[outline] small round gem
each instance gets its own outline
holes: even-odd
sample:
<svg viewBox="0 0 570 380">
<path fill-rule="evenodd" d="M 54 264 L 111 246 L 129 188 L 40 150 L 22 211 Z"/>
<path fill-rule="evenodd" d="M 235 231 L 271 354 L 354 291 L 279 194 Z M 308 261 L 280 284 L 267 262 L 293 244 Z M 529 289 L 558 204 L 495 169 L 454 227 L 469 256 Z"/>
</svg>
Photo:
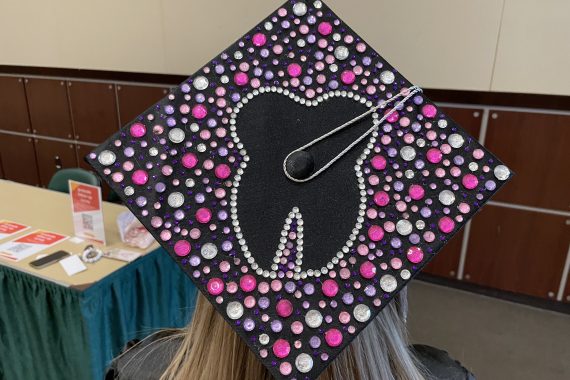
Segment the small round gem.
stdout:
<svg viewBox="0 0 570 380">
<path fill-rule="evenodd" d="M 363 304 L 358 304 L 354 309 L 353 313 L 354 317 L 357 321 L 362 323 L 366 322 L 370 319 L 371 315 L 371 311 L 369 307 L 367 305 Z"/>
<path fill-rule="evenodd" d="M 328 22 L 323 22 L 319 24 L 318 29 L 319 33 L 324 36 L 327 36 L 331 34 L 333 30 L 333 29 L 332 25 Z"/>
<path fill-rule="evenodd" d="M 190 169 L 195 167 L 197 165 L 198 161 L 198 160 L 197 156 L 193 153 L 186 153 L 182 158 L 182 165 L 186 168 Z"/>
<path fill-rule="evenodd" d="M 127 186 L 124 190 L 124 194 L 128 196 L 130 196 L 134 194 L 134 188 L 131 186 Z"/>
<path fill-rule="evenodd" d="M 405 280 L 408 280 L 411 276 L 411 272 L 409 270 L 405 269 L 400 272 L 400 277 Z"/>
<path fill-rule="evenodd" d="M 382 240 L 384 236 L 384 232 L 383 228 L 377 225 L 373 225 L 369 227 L 368 232 L 368 236 L 372 241 L 377 242 Z"/>
<path fill-rule="evenodd" d="M 437 110 L 435 106 L 431 104 L 427 104 L 423 106 L 421 111 L 424 116 L 430 118 L 432 118 L 436 116 Z"/>
<path fill-rule="evenodd" d="M 178 208 L 182 206 L 184 202 L 184 196 L 182 193 L 178 192 L 172 192 L 168 197 L 167 201 L 169 205 L 173 208 Z"/>
<path fill-rule="evenodd" d="M 461 135 L 457 134 L 451 134 L 448 138 L 448 142 L 450 146 L 456 149 L 462 147 L 464 143 L 464 139 Z"/>
<path fill-rule="evenodd" d="M 394 291 L 397 287 L 397 281 L 395 277 L 391 275 L 387 274 L 388 275 L 383 275 L 380 280 L 380 286 L 384 291 L 389 293 Z"/>
<path fill-rule="evenodd" d="M 301 2 L 297 2 L 293 7 L 293 12 L 295 15 L 300 17 L 303 16 L 307 13 L 307 7 L 305 3 L 300 1 Z"/>
<path fill-rule="evenodd" d="M 292 303 L 288 300 L 284 299 L 281 299 L 281 300 L 277 302 L 276 309 L 277 314 L 282 318 L 286 318 L 290 316 L 293 312 L 293 307 Z"/>
<path fill-rule="evenodd" d="M 494 170 L 494 174 L 497 179 L 501 181 L 503 181 L 507 180 L 510 176 L 510 172 L 509 168 L 504 165 L 497 165 Z"/>
<path fill-rule="evenodd" d="M 430 148 L 426 154 L 427 160 L 432 163 L 438 163 L 442 160 L 443 156 L 443 154 L 440 149 L 434 148 Z"/>
<path fill-rule="evenodd" d="M 295 78 L 300 76 L 302 72 L 302 69 L 300 65 L 296 63 L 292 63 L 287 67 L 287 71 L 290 76 Z"/>
<path fill-rule="evenodd" d="M 289 343 L 287 340 L 283 339 L 279 339 L 274 342 L 272 349 L 274 354 L 277 358 L 278 358 L 282 359 L 288 356 L 290 352 L 291 348 Z"/>
<path fill-rule="evenodd" d="M 196 211 L 196 219 L 199 223 L 204 224 L 210 222 L 212 216 L 212 212 L 207 208 L 201 208 Z"/>
<path fill-rule="evenodd" d="M 387 162 L 385 158 L 383 156 L 379 155 L 375 155 L 371 160 L 371 164 L 374 169 L 379 170 L 383 170 L 386 168 Z"/>
<path fill-rule="evenodd" d="M 337 329 L 333 328 L 325 332 L 325 340 L 328 346 L 333 347 L 337 347 L 341 345 L 343 340 L 343 336 L 341 332 Z"/>
<path fill-rule="evenodd" d="M 230 176 L 231 172 L 231 170 L 229 166 L 225 164 L 220 164 L 216 166 L 215 170 L 215 174 L 217 178 L 222 179 L 226 179 Z"/>
<path fill-rule="evenodd" d="M 455 222 L 449 217 L 445 216 L 440 219 L 438 223 L 439 230 L 445 233 L 449 233 L 452 232 L 455 226 Z"/>
<path fill-rule="evenodd" d="M 206 287 L 209 294 L 215 296 L 220 295 L 223 291 L 225 286 L 223 281 L 219 278 L 213 278 L 208 281 L 208 282 Z"/>
<path fill-rule="evenodd" d="M 346 46 L 342 46 L 342 45 L 336 48 L 334 52 L 334 55 L 337 59 L 342 61 L 345 60 L 349 57 L 349 50 Z"/>
<path fill-rule="evenodd" d="M 299 355 L 298 355 L 295 360 L 295 365 L 298 371 L 302 373 L 306 373 L 310 372 L 313 367 L 313 360 L 310 355 L 306 354 L 307 353 L 303 353 Z"/>
<path fill-rule="evenodd" d="M 420 247 L 414 246 L 413 246 L 408 249 L 407 253 L 407 257 L 409 261 L 415 264 L 420 263 L 423 259 L 424 255 L 423 251 Z"/>
<path fill-rule="evenodd" d="M 375 204 L 382 207 L 387 205 L 388 204 L 390 199 L 389 194 L 383 191 L 379 191 L 374 194 L 374 200 Z"/>
<path fill-rule="evenodd" d="M 406 161 L 410 161 L 414 160 L 416 156 L 416 152 L 414 148 L 410 146 L 404 146 L 400 151 L 400 156 Z"/>
<path fill-rule="evenodd" d="M 462 179 L 462 183 L 465 188 L 471 190 L 477 187 L 478 183 L 478 180 L 476 176 L 472 174 L 466 174 Z"/>
<path fill-rule="evenodd" d="M 256 287 L 257 283 L 255 277 L 251 275 L 244 275 L 240 280 L 240 288 L 245 292 L 249 292 L 253 291 Z"/>
<path fill-rule="evenodd" d="M 333 297 L 338 293 L 339 287 L 336 281 L 331 279 L 328 279 L 323 282 L 322 287 L 322 291 L 325 296 L 329 297 Z"/>
<path fill-rule="evenodd" d="M 229 318 L 233 320 L 236 320 L 242 317 L 244 312 L 244 308 L 242 304 L 237 301 L 233 301 L 229 303 L 228 304 L 226 308 L 226 312 Z"/>
<path fill-rule="evenodd" d="M 292 367 L 291 363 L 287 362 L 282 362 L 279 367 L 279 369 L 280 373 L 284 376 L 288 376 L 290 375 L 292 371 Z"/>
<path fill-rule="evenodd" d="M 410 221 L 402 219 L 403 220 L 399 220 L 396 224 L 396 229 L 399 234 L 403 236 L 406 236 L 412 233 L 413 227 L 412 223 Z"/>
<path fill-rule="evenodd" d="M 200 91 L 204 90 L 208 88 L 209 82 L 207 78 L 203 76 L 199 76 L 195 78 L 193 82 L 193 86 L 196 87 L 194 88 Z"/>
<path fill-rule="evenodd" d="M 368 261 L 362 263 L 359 270 L 362 277 L 366 279 L 372 279 L 376 275 L 376 271 L 377 271 L 376 267 L 372 262 Z"/>
<path fill-rule="evenodd" d="M 447 206 L 452 205 L 455 201 L 455 195 L 452 191 L 448 190 L 444 190 L 440 192 L 439 196 L 439 200 L 442 204 Z"/>
<path fill-rule="evenodd" d="M 99 163 L 106 166 L 112 165 L 116 160 L 116 156 L 113 152 L 108 150 L 104 150 L 99 154 L 98 159 Z"/>
<path fill-rule="evenodd" d="M 267 41 L 267 37 L 262 33 L 257 33 L 253 36 L 252 40 L 253 44 L 258 47 L 264 46 L 265 45 Z"/>
<path fill-rule="evenodd" d="M 185 140 L 185 132 L 180 128 L 174 128 L 169 131 L 169 132 L 168 136 L 170 141 L 174 143 L 179 143 Z"/>
<path fill-rule="evenodd" d="M 309 310 L 305 316 L 305 321 L 307 325 L 311 328 L 316 328 L 320 327 L 323 321 L 323 317 L 321 313 L 317 310 L 311 309 L 313 310 Z"/>
<path fill-rule="evenodd" d="M 130 129 L 130 133 L 132 137 L 139 138 L 145 135 L 146 133 L 146 128 L 144 124 L 140 123 L 135 123 L 131 125 Z"/>
<path fill-rule="evenodd" d="M 414 200 L 421 200 L 425 195 L 425 191 L 423 187 L 419 185 L 415 184 L 410 186 L 409 191 L 410 198 Z"/>
<path fill-rule="evenodd" d="M 191 250 L 191 246 L 189 242 L 185 240 L 180 240 L 175 243 L 174 248 L 176 255 L 183 257 L 188 255 L 189 254 Z"/>
<path fill-rule="evenodd" d="M 133 172 L 132 177 L 131 177 L 134 184 L 141 186 L 147 183 L 149 177 L 147 172 L 143 170 L 135 170 L 137 171 Z"/>
<path fill-rule="evenodd" d="M 264 333 L 264 334 L 259 335 L 259 340 L 260 344 L 265 345 L 267 345 L 269 343 L 270 339 L 268 335 Z"/>
<path fill-rule="evenodd" d="M 201 255 L 206 259 L 212 259 L 217 256 L 218 250 L 218 249 L 216 245 L 212 243 L 205 243 L 201 248 Z"/>
<path fill-rule="evenodd" d="M 392 84 L 395 80 L 395 76 L 393 72 L 388 70 L 381 72 L 380 76 L 380 80 L 385 84 Z"/>
</svg>

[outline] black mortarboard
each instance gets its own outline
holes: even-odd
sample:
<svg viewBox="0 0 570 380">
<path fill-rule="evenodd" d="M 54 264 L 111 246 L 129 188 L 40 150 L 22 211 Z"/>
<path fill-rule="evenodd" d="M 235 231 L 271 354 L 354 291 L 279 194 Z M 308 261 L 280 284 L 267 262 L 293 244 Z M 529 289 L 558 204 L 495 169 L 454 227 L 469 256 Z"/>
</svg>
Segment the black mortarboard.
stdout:
<svg viewBox="0 0 570 380">
<path fill-rule="evenodd" d="M 192 280 L 276 378 L 315 379 L 399 291 L 407 284 L 511 175 L 510 170 L 459 127 L 320 1 L 289 1 L 227 49 L 91 153 L 87 159 Z"/>
</svg>

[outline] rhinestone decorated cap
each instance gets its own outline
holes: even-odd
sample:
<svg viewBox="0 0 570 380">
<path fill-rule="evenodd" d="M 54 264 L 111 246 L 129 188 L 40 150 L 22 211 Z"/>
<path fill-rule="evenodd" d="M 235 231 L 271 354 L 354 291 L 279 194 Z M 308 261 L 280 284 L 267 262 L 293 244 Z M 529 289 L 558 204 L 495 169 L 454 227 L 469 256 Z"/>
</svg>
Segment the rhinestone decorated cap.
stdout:
<svg viewBox="0 0 570 380">
<path fill-rule="evenodd" d="M 86 159 L 147 228 L 277 379 L 315 379 L 337 356 L 511 176 L 509 169 L 451 120 L 362 39 L 321 1 L 289 1 L 154 105 L 89 154 Z M 290 153 L 374 107 L 374 112 L 299 153 L 289 168 L 287 158 Z M 302 176 L 315 172 L 339 155 L 339 159 L 310 181 L 298 182 L 286 176 L 286 167 Z M 400 100 L 376 109 L 377 105 L 396 99 Z M 340 154 L 352 142 L 352 149 Z"/>
</svg>

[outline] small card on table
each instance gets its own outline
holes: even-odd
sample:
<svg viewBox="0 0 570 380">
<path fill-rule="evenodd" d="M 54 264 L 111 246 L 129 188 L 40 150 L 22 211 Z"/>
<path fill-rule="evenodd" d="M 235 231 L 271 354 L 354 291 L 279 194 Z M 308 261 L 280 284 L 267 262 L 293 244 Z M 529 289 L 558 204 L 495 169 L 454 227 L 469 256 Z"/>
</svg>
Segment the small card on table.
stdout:
<svg viewBox="0 0 570 380">
<path fill-rule="evenodd" d="M 43 230 L 36 230 L 36 231 L 29 233 L 14 240 L 1 244 L 0 245 L 0 256 L 15 261 L 19 261 L 26 258 L 67 239 L 67 236 L 56 233 Z"/>
<path fill-rule="evenodd" d="M 3 219 L 4 220 L 0 220 L 0 240 L 4 239 L 19 233 L 26 230 L 30 228 L 29 226 L 12 221 Z"/>
</svg>

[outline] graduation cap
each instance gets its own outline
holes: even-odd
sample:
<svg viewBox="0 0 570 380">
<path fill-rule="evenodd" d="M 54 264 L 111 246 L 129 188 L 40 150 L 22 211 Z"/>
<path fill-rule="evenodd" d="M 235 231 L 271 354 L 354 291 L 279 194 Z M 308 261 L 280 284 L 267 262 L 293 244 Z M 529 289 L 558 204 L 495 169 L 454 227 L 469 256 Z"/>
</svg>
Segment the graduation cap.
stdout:
<svg viewBox="0 0 570 380">
<path fill-rule="evenodd" d="M 87 160 L 120 197 L 276 378 L 315 379 L 419 271 L 511 176 L 510 170 L 440 110 L 321 1 L 289 1 L 264 20 L 87 156 Z"/>
</svg>

